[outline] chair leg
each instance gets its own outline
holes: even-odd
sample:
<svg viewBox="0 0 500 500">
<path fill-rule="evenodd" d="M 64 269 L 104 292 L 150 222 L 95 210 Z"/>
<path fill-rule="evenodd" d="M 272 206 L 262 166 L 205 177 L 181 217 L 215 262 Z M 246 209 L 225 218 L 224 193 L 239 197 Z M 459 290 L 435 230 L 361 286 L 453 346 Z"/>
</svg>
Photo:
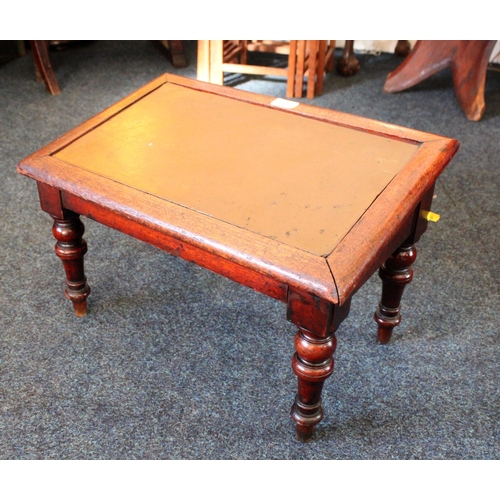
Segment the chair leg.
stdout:
<svg viewBox="0 0 500 500">
<path fill-rule="evenodd" d="M 223 55 L 224 51 L 223 46 L 223 40 L 209 40 L 210 52 L 210 62 L 209 66 L 210 82 L 216 84 L 223 85 L 224 81 L 224 73 L 222 68 L 223 62 Z"/>
<path fill-rule="evenodd" d="M 354 41 L 350 40 L 346 40 L 343 53 L 339 59 L 337 63 L 337 70 L 341 75 L 346 76 L 352 76 L 356 74 L 360 69 L 360 65 L 359 60 L 355 57 L 353 47 Z"/>
<path fill-rule="evenodd" d="M 168 45 L 172 61 L 172 65 L 176 68 L 184 68 L 188 66 L 187 61 L 184 52 L 181 40 L 168 40 Z"/>
<path fill-rule="evenodd" d="M 327 44 L 327 52 L 325 60 L 326 60 L 325 65 L 325 71 L 328 72 L 334 71 L 333 70 L 335 66 L 334 63 L 336 40 L 330 40 Z"/>
<path fill-rule="evenodd" d="M 297 49 L 297 63 L 295 77 L 295 97 L 302 98 L 303 90 L 303 83 L 304 73 L 306 54 L 306 40 L 298 40 Z"/>
<path fill-rule="evenodd" d="M 198 40 L 197 49 L 197 79 L 206 82 L 210 82 L 210 40 Z"/>
<path fill-rule="evenodd" d="M 318 61 L 317 65 L 315 86 L 314 91 L 315 95 L 321 95 L 323 90 L 323 83 L 325 72 L 326 61 L 327 51 L 327 40 L 320 40 L 318 50 Z"/>
<path fill-rule="evenodd" d="M 248 64 L 248 41 L 246 40 L 240 40 L 239 43 L 241 48 L 241 52 L 239 57 L 240 59 L 240 64 L 244 64 L 244 65 Z"/>
<path fill-rule="evenodd" d="M 48 41 L 30 41 L 30 45 L 32 52 L 35 65 L 35 73 L 37 79 L 41 78 L 45 84 L 50 94 L 55 95 L 59 94 L 60 90 L 50 62 L 48 51 Z"/>
<path fill-rule="evenodd" d="M 411 46 L 408 40 L 398 40 L 394 51 L 395 55 L 399 56 L 400 57 L 405 57 L 409 54 L 411 50 Z"/>
<path fill-rule="evenodd" d="M 290 47 L 288 59 L 287 83 L 286 96 L 288 98 L 293 98 L 294 96 L 295 81 L 297 65 L 297 40 L 290 40 Z"/>
<path fill-rule="evenodd" d="M 319 40 L 309 40 L 309 55 L 308 72 L 307 70 L 308 77 L 306 97 L 309 99 L 313 99 L 314 98 L 317 64 Z"/>
</svg>

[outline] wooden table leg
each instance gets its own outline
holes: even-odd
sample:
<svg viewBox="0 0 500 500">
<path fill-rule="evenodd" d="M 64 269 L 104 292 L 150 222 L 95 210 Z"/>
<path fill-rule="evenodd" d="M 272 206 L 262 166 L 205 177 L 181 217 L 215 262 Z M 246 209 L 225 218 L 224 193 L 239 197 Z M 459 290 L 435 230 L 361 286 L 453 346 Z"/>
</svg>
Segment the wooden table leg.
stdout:
<svg viewBox="0 0 500 500">
<path fill-rule="evenodd" d="M 484 91 L 487 68 L 490 56 L 496 41 L 480 40 L 423 40 L 417 42 L 413 50 L 399 67 L 388 75 L 384 87 L 384 92 L 393 93 L 408 89 L 448 66 L 451 67 L 454 87 L 457 98 L 462 109 L 467 118 L 472 121 L 479 121 L 485 110 Z"/>
<path fill-rule="evenodd" d="M 65 293 L 66 297 L 72 301 L 76 316 L 85 316 L 87 312 L 87 298 L 90 292 L 84 272 L 84 256 L 87 251 L 87 245 L 85 241 L 82 237 L 84 233 L 84 226 L 78 214 L 71 214 L 62 219 L 53 216 L 54 222 L 52 232 L 57 241 L 55 248 L 56 255 L 62 260 L 64 266 L 66 277 L 66 288 Z"/>
<path fill-rule="evenodd" d="M 405 286 L 410 283 L 413 277 L 413 272 L 412 265 L 415 261 L 417 256 L 416 247 L 412 244 L 403 244 L 397 251 L 393 253 L 382 266 L 379 271 L 379 275 L 383 282 L 382 291 L 382 298 L 374 317 L 378 325 L 377 341 L 381 344 L 386 344 L 390 341 L 393 328 L 399 324 L 401 320 L 400 309 L 401 299 Z"/>
<path fill-rule="evenodd" d="M 321 402 L 321 393 L 325 380 L 332 374 L 334 366 L 333 354 L 336 348 L 336 337 L 334 333 L 342 321 L 347 317 L 350 305 L 350 300 L 342 306 L 336 306 L 311 295 L 307 295 L 290 290 L 288 296 L 287 318 L 300 328 L 295 337 L 295 347 L 296 351 L 292 359 L 292 368 L 298 379 L 298 391 L 291 410 L 291 416 L 296 425 L 296 433 L 299 440 L 306 441 L 312 437 L 315 427 L 323 419 L 323 410 Z"/>
<path fill-rule="evenodd" d="M 296 351 L 292 359 L 292 368 L 298 379 L 298 392 L 291 410 L 291 415 L 296 425 L 297 437 L 303 441 L 309 440 L 312 436 L 315 426 L 323 419 L 323 411 L 321 403 L 321 394 L 324 382 L 332 373 L 334 365 L 333 355 L 336 348 L 336 339 L 335 334 L 322 338 L 300 328 L 295 338 L 295 347 Z"/>
</svg>

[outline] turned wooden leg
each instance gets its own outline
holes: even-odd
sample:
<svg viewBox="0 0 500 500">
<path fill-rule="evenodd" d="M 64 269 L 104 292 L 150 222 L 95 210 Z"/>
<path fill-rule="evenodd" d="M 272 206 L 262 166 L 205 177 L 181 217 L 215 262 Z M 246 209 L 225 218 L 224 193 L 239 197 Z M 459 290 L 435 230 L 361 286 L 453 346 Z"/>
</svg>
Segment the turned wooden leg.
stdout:
<svg viewBox="0 0 500 500">
<path fill-rule="evenodd" d="M 85 241 L 82 237 L 84 233 L 84 226 L 78 214 L 72 214 L 63 219 L 54 217 L 53 234 L 57 241 L 55 248 L 56 255 L 62 260 L 66 275 L 66 288 L 65 293 L 66 297 L 72 301 L 75 314 L 81 317 L 87 313 L 87 298 L 90 293 L 90 288 L 87 283 L 84 273 L 84 256 L 87 251 L 87 245 Z"/>
<path fill-rule="evenodd" d="M 318 337 L 300 328 L 295 338 L 295 347 L 296 351 L 292 359 L 292 368 L 298 379 L 298 392 L 291 410 L 291 415 L 296 424 L 297 437 L 303 441 L 309 440 L 312 436 L 315 426 L 323 419 L 323 411 L 321 403 L 321 393 L 324 382 L 332 373 L 334 365 L 333 355 L 336 348 L 336 338 L 334 334 L 324 338 Z"/>
<path fill-rule="evenodd" d="M 412 243 L 407 245 L 403 245 L 389 257 L 379 270 L 379 275 L 383 282 L 382 293 L 382 298 L 374 317 L 378 325 L 377 341 L 381 344 L 386 344 L 390 341 L 393 328 L 401 322 L 400 305 L 403 292 L 406 285 L 411 282 L 413 275 L 413 270 L 411 266 L 415 262 L 417 254 L 415 246 Z"/>
</svg>

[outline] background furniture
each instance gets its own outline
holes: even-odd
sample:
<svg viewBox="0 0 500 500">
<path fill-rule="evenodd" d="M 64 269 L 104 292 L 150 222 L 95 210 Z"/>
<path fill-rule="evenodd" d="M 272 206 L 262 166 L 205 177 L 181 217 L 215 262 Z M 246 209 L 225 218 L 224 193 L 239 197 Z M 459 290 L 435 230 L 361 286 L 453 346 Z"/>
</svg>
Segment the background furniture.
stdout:
<svg viewBox="0 0 500 500">
<path fill-rule="evenodd" d="M 35 74 L 37 81 L 43 81 L 50 94 L 55 95 L 60 94 L 60 89 L 58 83 L 51 65 L 49 54 L 49 42 L 40 40 L 36 41 L 29 41 L 35 67 Z"/>
<path fill-rule="evenodd" d="M 399 92 L 410 88 L 447 67 L 451 67 L 454 89 L 460 105 L 467 118 L 472 121 L 480 121 L 485 109 L 484 92 L 487 66 L 496 41 L 480 40 L 423 40 L 417 42 L 413 50 L 399 67 L 388 75 L 384 87 L 384 91 L 390 93 Z"/>
<path fill-rule="evenodd" d="M 183 45 L 181 40 L 160 40 L 159 43 L 163 46 L 166 51 L 168 57 L 169 57 L 174 68 L 182 68 L 187 67 L 188 63 L 184 52 Z"/>
<path fill-rule="evenodd" d="M 354 52 L 354 40 L 345 40 L 343 52 L 337 63 L 336 68 L 339 74 L 346 77 L 355 75 L 361 69 L 360 63 Z M 397 56 L 406 57 L 412 48 L 408 40 L 398 40 L 394 48 L 394 52 Z"/>
<path fill-rule="evenodd" d="M 235 73 L 257 75 L 269 75 L 282 77 L 286 79 L 287 85 L 286 96 L 301 98 L 303 94 L 304 81 L 307 80 L 306 97 L 310 99 L 322 93 L 324 72 L 333 69 L 335 41 L 317 40 L 297 40 L 285 41 L 263 40 L 198 40 L 197 79 L 222 85 L 224 81 L 224 73 Z M 269 65 L 249 64 L 248 57 L 250 52 L 263 52 L 288 55 L 286 67 L 280 67 Z"/>
<path fill-rule="evenodd" d="M 30 46 L 32 53 L 35 66 L 35 76 L 37 81 L 42 81 L 45 85 L 50 94 L 55 95 L 60 94 L 60 89 L 54 71 L 53 71 L 49 55 L 49 41 L 29 41 Z M 170 40 L 166 41 L 160 41 L 161 46 L 166 52 L 172 63 L 175 68 L 182 68 L 187 66 L 187 62 L 183 50 L 182 41 L 178 40 Z M 60 45 L 66 45 L 70 42 L 66 41 Z"/>
<path fill-rule="evenodd" d="M 354 40 L 346 40 L 344 44 L 344 48 L 342 56 L 338 59 L 336 68 L 339 73 L 343 76 L 352 76 L 356 74 L 360 69 L 360 65 L 359 60 L 355 57 L 354 52 Z"/>
</svg>

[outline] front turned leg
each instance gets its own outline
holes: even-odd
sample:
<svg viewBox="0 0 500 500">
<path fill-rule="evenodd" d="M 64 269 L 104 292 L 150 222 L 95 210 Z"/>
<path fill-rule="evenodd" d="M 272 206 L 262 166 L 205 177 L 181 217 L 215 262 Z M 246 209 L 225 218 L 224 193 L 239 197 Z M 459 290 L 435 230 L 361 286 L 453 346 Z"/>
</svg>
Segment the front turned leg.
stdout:
<svg viewBox="0 0 500 500">
<path fill-rule="evenodd" d="M 84 256 L 87 251 L 87 245 L 85 241 L 82 237 L 84 233 L 84 226 L 78 214 L 72 214 L 63 219 L 54 217 L 54 222 L 52 232 L 57 241 L 55 248 L 56 255 L 62 260 L 64 266 L 66 277 L 66 286 L 65 293 L 66 297 L 72 301 L 75 314 L 80 317 L 85 316 L 87 312 L 87 298 L 90 293 L 90 288 L 87 283 L 84 273 Z"/>
<path fill-rule="evenodd" d="M 406 285 L 411 282 L 413 275 L 412 265 L 415 261 L 417 256 L 416 247 L 412 244 L 404 244 L 395 252 L 389 258 L 381 267 L 379 271 L 379 275 L 383 282 L 382 291 L 382 298 L 374 317 L 378 325 L 377 341 L 381 344 L 386 344 L 390 341 L 393 328 L 401 322 L 400 305 L 403 292 Z"/>
<path fill-rule="evenodd" d="M 336 338 L 334 334 L 324 338 L 318 337 L 300 328 L 295 337 L 295 347 L 296 351 L 292 359 L 292 368 L 298 379 L 298 392 L 291 410 L 291 415 L 296 425 L 297 438 L 305 442 L 311 438 L 315 427 L 323 418 L 323 411 L 321 403 L 321 393 L 324 382 L 332 373 L 334 366 L 333 354 L 336 348 Z"/>
</svg>

